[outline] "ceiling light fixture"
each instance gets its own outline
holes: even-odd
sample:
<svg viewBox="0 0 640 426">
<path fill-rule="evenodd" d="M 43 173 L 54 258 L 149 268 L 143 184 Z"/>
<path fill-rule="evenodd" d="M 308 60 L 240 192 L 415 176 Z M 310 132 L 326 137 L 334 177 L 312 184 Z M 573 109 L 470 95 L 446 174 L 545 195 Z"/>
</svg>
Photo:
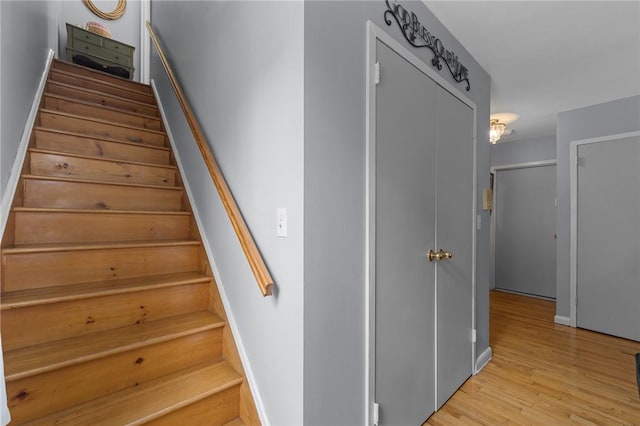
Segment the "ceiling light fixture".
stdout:
<svg viewBox="0 0 640 426">
<path fill-rule="evenodd" d="M 507 126 L 503 123 L 499 123 L 498 119 L 490 119 L 489 139 L 491 144 L 496 144 L 497 142 L 505 132 Z"/>
</svg>

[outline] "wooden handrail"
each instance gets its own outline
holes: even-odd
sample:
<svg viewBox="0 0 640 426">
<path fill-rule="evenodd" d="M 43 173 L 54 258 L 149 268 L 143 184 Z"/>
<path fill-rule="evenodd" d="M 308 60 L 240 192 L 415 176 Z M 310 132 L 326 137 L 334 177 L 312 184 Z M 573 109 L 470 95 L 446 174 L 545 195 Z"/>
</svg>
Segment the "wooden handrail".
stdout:
<svg viewBox="0 0 640 426">
<path fill-rule="evenodd" d="M 203 157 L 213 181 L 243 250 L 263 296 L 271 295 L 273 290 L 273 281 L 271 276 L 239 209 L 205 137 L 203 132 L 193 113 L 174 73 L 160 45 L 158 38 L 148 20 L 146 25 L 153 43 L 156 49 L 187 120 L 199 149 Z"/>
</svg>

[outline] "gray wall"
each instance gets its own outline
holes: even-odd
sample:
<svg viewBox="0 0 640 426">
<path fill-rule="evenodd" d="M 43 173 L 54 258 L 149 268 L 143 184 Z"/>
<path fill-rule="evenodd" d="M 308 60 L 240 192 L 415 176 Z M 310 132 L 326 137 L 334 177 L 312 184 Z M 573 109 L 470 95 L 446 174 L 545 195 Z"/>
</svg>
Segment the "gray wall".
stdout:
<svg viewBox="0 0 640 426">
<path fill-rule="evenodd" d="M 554 134 L 546 137 L 508 142 L 491 145 L 491 166 L 497 166 L 528 162 L 554 160 L 556 159 L 556 138 Z"/>
<path fill-rule="evenodd" d="M 58 10 L 56 11 L 59 18 L 58 39 L 59 37 L 58 57 L 62 58 L 66 58 L 66 49 L 67 37 L 66 22 L 77 26 L 84 27 L 88 21 L 97 22 L 107 26 L 111 31 L 111 38 L 135 47 L 134 67 L 135 67 L 134 79 L 140 81 L 140 32 L 141 6 L 139 0 L 128 0 L 126 10 L 122 17 L 116 20 L 104 20 L 94 14 L 80 0 L 74 1 L 56 0 Z M 101 10 L 107 12 L 114 10 L 117 3 L 115 0 L 94 0 L 93 3 Z"/>
<path fill-rule="evenodd" d="M 152 19 L 190 99 L 278 285 L 276 297 L 261 299 L 223 212 L 171 94 L 156 58 L 152 60 L 152 77 L 157 80 L 204 227 L 259 388 L 271 424 L 340 425 L 362 424 L 364 420 L 365 294 L 364 268 L 365 254 L 365 69 L 366 21 L 371 18 L 404 44 L 398 29 L 384 25 L 385 2 L 176 2 L 158 1 L 152 3 Z M 488 184 L 489 154 L 488 133 L 490 78 L 419 1 L 407 5 L 470 68 L 472 92 L 462 92 L 478 104 L 478 195 Z M 478 233 L 477 302 L 478 354 L 488 347 L 488 214 L 480 212 L 484 225 Z M 275 239 L 275 208 L 287 206 L 289 217 L 289 239 Z M 427 51 L 413 51 L 427 61 L 431 60 Z M 444 69 L 441 76 L 451 79 Z"/>
<path fill-rule="evenodd" d="M 0 39 L 0 196 L 4 194 L 29 112 L 37 90 L 38 84 L 44 70 L 49 45 L 48 32 L 51 21 L 48 15 L 48 5 L 46 1 L 0 1 L 1 14 Z"/>
<path fill-rule="evenodd" d="M 569 296 L 570 291 L 569 287 L 570 213 L 570 145 L 571 141 L 605 136 L 636 131 L 640 130 L 640 96 L 634 96 L 600 104 L 559 113 L 557 120 L 557 194 L 558 198 L 557 213 L 558 242 L 557 249 L 557 271 L 556 312 L 558 316 L 569 317 L 570 313 Z"/>
<path fill-rule="evenodd" d="M 47 2 L 0 1 L 0 173 L 0 198 L 13 195 L 6 193 L 7 185 L 31 106 L 46 63 L 48 48 L 48 31 L 51 24 L 48 14 Z M 6 405 L 6 390 L 3 380 L 0 384 L 0 425 L 8 423 L 9 415 Z M 2 354 L 0 354 L 0 363 L 2 363 Z M 4 370 L 0 367 L 0 374 Z"/>
<path fill-rule="evenodd" d="M 355 425 L 364 423 L 365 391 L 365 130 L 365 88 L 366 22 L 369 18 L 429 64 L 432 56 L 429 50 L 411 48 L 404 39 L 396 25 L 387 26 L 382 18 L 387 5 L 382 1 L 344 1 L 338 2 L 310 1 L 305 4 L 305 74 L 304 78 L 305 104 L 304 198 L 305 219 L 304 298 L 305 367 L 304 372 L 304 425 Z M 490 78 L 485 72 L 421 2 L 402 1 L 405 7 L 416 12 L 420 19 L 431 32 L 441 38 L 446 47 L 455 51 L 462 62 L 470 68 L 471 92 L 465 92 L 463 84 L 454 83 L 445 66 L 440 74 L 478 105 L 478 197 L 483 226 L 477 234 L 477 302 L 478 354 L 488 347 L 489 293 L 489 215 L 481 210 L 481 190 L 488 187 L 489 169 L 489 151 L 488 134 Z"/>
<path fill-rule="evenodd" d="M 189 131 L 184 122 L 157 57 L 152 58 L 151 75 L 158 85 L 195 202 L 221 278 L 221 283 L 228 298 L 269 420 L 274 425 L 303 425 L 303 94 L 303 2 L 246 2 L 226 1 L 206 2 L 158 1 L 152 3 L 152 21 L 165 46 L 176 73 L 197 116 L 276 283 L 275 296 L 263 298 L 260 293 Z M 277 207 L 286 207 L 288 216 L 288 238 L 276 238 L 276 211 Z"/>
</svg>

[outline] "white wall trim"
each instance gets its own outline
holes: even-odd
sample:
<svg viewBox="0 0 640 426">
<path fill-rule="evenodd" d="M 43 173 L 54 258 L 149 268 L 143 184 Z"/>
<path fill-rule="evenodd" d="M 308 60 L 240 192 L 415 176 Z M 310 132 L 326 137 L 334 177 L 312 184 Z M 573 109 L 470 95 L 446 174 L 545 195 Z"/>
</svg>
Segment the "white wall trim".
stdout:
<svg viewBox="0 0 640 426">
<path fill-rule="evenodd" d="M 16 155 L 7 184 L 0 203 L 0 227 L 3 236 L 5 230 L 17 186 L 20 179 L 21 172 L 24 161 L 42 97 L 51 65 L 55 55 L 54 49 L 49 49 L 47 55 L 44 68 L 32 104 L 21 138 Z"/>
<path fill-rule="evenodd" d="M 490 220 L 490 272 L 490 289 L 495 289 L 495 238 L 496 216 L 495 212 L 498 201 L 496 188 L 497 186 L 498 174 L 495 172 L 509 170 L 557 165 L 557 160 L 544 160 L 542 161 L 537 161 L 514 163 L 490 167 L 490 173 L 494 175 L 492 201 L 492 212 Z M 557 190 L 556 192 L 556 200 L 557 198 Z"/>
<path fill-rule="evenodd" d="M 555 315 L 554 318 L 554 323 L 567 326 L 571 326 L 571 320 L 570 318 L 565 316 Z"/>
<path fill-rule="evenodd" d="M 613 141 L 630 137 L 640 136 L 640 131 L 626 133 L 614 134 L 593 138 L 570 141 L 570 227 L 570 255 L 569 259 L 570 275 L 569 279 L 570 289 L 569 305 L 570 307 L 569 325 L 573 327 L 577 327 L 577 212 L 577 171 L 578 147 L 581 145 Z"/>
<path fill-rule="evenodd" d="M 376 55 L 374 51 L 375 47 L 375 39 L 372 35 L 371 23 L 367 22 L 365 78 L 366 89 L 365 112 L 366 121 L 365 138 L 365 156 L 366 160 L 365 167 L 365 302 L 365 384 L 364 413 L 365 425 L 372 425 L 373 405 L 375 398 L 375 347 L 375 264 L 374 260 L 375 248 L 375 209 L 370 208 L 375 205 L 375 183 L 371 177 L 375 167 L 375 150 L 376 96 L 374 77 L 375 69 Z"/>
<path fill-rule="evenodd" d="M 509 164 L 494 166 L 490 167 L 490 171 L 493 172 L 497 171 L 515 169 L 535 167 L 539 167 L 551 165 L 556 165 L 558 161 L 554 160 L 540 160 L 542 161 L 537 161 L 514 163 Z"/>
<path fill-rule="evenodd" d="M 489 346 L 479 355 L 475 363 L 474 370 L 474 375 L 478 374 L 491 360 L 492 358 L 492 350 L 491 346 Z"/>
<path fill-rule="evenodd" d="M 365 373 L 365 424 L 370 425 L 372 418 L 371 413 L 372 405 L 375 401 L 375 246 L 376 242 L 375 227 L 375 162 L 376 142 L 375 138 L 376 112 L 376 94 L 374 78 L 376 57 L 376 40 L 380 40 L 443 88 L 472 109 L 474 118 L 473 129 L 473 193 L 471 219 L 472 241 L 472 284 L 471 329 L 476 329 L 476 242 L 477 236 L 476 225 L 477 203 L 477 107 L 475 103 L 381 28 L 371 21 L 367 21 L 366 56 L 366 103 L 365 107 L 366 117 L 366 136 L 365 222 Z M 471 372 L 476 371 L 476 343 L 471 344 Z"/>
<path fill-rule="evenodd" d="M 146 22 L 151 20 L 151 5 L 150 0 L 141 0 L 140 3 L 141 10 L 140 27 L 140 66 L 139 77 L 141 83 L 149 84 L 150 80 L 150 61 L 151 53 L 150 38 L 146 26 Z"/>
<path fill-rule="evenodd" d="M 229 326 L 235 341 L 236 345 L 256 407 L 261 423 L 266 426 L 270 425 L 259 389 L 234 316 L 224 288 L 220 274 L 212 254 L 212 250 L 205 233 L 200 232 L 204 248 L 211 266 L 226 314 Z M 194 200 L 193 194 L 191 190 L 186 176 L 184 173 L 184 168 L 171 131 L 155 81 L 152 79 L 151 84 L 168 138 L 170 142 L 181 177 L 189 200 Z M 191 206 L 195 220 L 199 229 L 204 229 L 202 222 L 195 203 L 191 202 Z"/>
</svg>

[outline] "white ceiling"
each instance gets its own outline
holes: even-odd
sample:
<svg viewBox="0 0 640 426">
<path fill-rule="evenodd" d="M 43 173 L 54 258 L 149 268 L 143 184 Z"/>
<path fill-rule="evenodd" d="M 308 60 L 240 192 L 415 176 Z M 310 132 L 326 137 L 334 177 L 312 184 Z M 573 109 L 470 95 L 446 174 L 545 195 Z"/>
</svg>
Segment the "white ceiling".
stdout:
<svg viewBox="0 0 640 426">
<path fill-rule="evenodd" d="M 491 115 L 514 114 L 519 117 L 514 121 L 512 116 L 502 115 L 507 123 L 507 128 L 516 130 L 513 135 L 503 137 L 500 142 L 536 138 L 555 134 L 556 116 L 558 112 L 640 94 L 640 0 L 614 1 L 524 1 L 520 0 L 502 1 L 445 1 L 423 0 L 429 8 L 491 76 Z"/>
</svg>

